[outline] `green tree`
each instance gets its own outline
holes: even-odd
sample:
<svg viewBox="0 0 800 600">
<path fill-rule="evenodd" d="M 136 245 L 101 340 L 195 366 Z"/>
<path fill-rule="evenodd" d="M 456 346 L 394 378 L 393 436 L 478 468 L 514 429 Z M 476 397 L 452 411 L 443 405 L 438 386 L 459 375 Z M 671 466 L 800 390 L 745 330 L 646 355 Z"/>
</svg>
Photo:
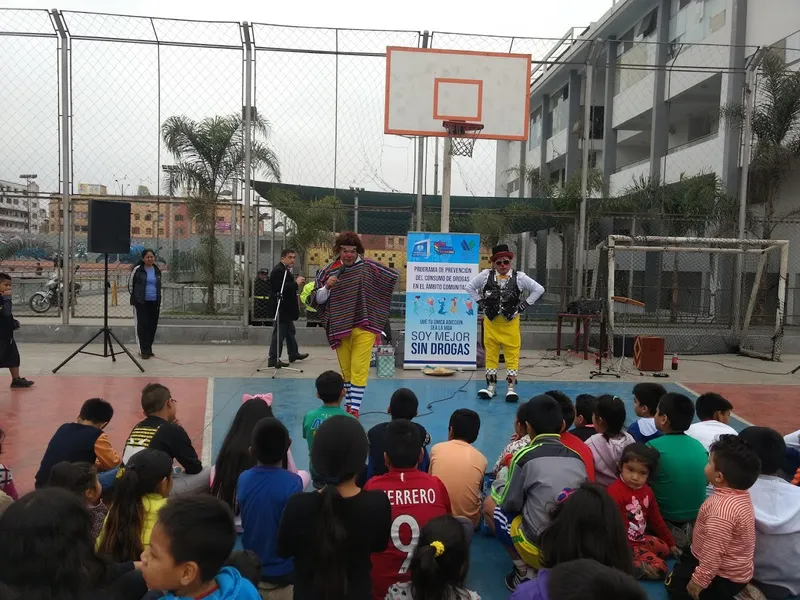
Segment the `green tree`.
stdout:
<svg viewBox="0 0 800 600">
<path fill-rule="evenodd" d="M 165 182 L 171 194 L 183 186 L 187 191 L 189 213 L 202 237 L 196 258 L 203 269 L 207 288 L 207 311 L 212 314 L 216 309 L 214 287 L 225 259 L 216 236 L 216 213 L 221 193 L 245 176 L 245 131 L 243 117 L 237 113 L 229 116 L 215 116 L 196 121 L 185 116 L 171 116 L 162 124 L 161 133 L 165 146 L 175 159 L 178 167 Z M 280 168 L 278 158 L 270 147 L 257 139 L 251 139 L 250 152 L 252 172 L 264 171 L 269 178 L 280 182 Z M 258 116 L 251 122 L 254 134 L 266 137 L 270 128 L 267 121 Z"/>
</svg>

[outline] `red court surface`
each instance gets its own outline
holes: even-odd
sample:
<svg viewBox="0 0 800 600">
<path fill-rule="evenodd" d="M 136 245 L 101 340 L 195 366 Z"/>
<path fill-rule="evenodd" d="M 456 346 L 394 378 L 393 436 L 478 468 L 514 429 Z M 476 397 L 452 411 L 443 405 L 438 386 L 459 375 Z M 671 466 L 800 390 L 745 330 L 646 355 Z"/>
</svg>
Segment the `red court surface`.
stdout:
<svg viewBox="0 0 800 600">
<path fill-rule="evenodd" d="M 12 472 L 19 493 L 33 489 L 34 477 L 51 436 L 60 425 L 76 419 L 83 401 L 91 397 L 101 397 L 111 402 L 115 410 L 114 418 L 106 430 L 115 449 L 121 453 L 128 435 L 135 424 L 143 418 L 140 401 L 140 390 L 149 383 L 156 382 L 166 385 L 178 403 L 178 419 L 186 429 L 199 454 L 202 450 L 204 420 L 208 381 L 204 378 L 168 378 L 60 376 L 36 376 L 34 388 L 20 390 L 0 389 L 0 427 L 7 433 L 0 459 Z"/>
<path fill-rule="evenodd" d="M 800 398 L 800 386 L 790 385 L 746 384 L 705 384 L 691 383 L 686 386 L 698 394 L 709 392 L 717 392 L 729 400 L 733 405 L 735 415 L 753 424 L 771 427 L 784 435 L 800 429 L 800 411 L 797 403 Z"/>
</svg>

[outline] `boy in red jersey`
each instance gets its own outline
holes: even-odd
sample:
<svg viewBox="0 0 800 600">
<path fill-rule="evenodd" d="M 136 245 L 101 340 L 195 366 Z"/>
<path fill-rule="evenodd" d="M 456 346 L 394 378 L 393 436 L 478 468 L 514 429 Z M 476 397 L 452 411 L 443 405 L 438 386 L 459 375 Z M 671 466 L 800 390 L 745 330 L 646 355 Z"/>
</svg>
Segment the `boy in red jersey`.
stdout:
<svg viewBox="0 0 800 600">
<path fill-rule="evenodd" d="M 389 587 L 395 583 L 410 581 L 409 567 L 413 553 L 417 545 L 421 528 L 433 519 L 451 513 L 450 501 L 447 490 L 439 478 L 420 471 L 416 468 L 423 455 L 423 446 L 419 429 L 413 422 L 403 419 L 397 419 L 390 422 L 386 429 L 385 448 L 385 460 L 390 472 L 372 478 L 364 485 L 364 490 L 383 490 L 387 495 L 392 507 L 392 524 L 390 541 L 385 551 L 372 554 L 372 594 L 374 600 L 383 600 Z"/>
</svg>

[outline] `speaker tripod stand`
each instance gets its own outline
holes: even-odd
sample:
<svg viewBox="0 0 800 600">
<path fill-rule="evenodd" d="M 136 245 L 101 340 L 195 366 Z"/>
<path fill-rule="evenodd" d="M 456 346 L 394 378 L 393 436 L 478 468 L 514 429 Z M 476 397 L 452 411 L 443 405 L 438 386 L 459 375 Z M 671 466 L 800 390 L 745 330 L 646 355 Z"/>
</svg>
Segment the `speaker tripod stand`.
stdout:
<svg viewBox="0 0 800 600">
<path fill-rule="evenodd" d="M 108 253 L 104 253 L 104 308 L 103 327 L 97 332 L 92 337 L 54 369 L 51 371 L 56 374 L 62 367 L 79 354 L 84 354 L 106 358 L 110 356 L 113 362 L 116 362 L 116 355 L 114 351 L 113 342 L 115 342 L 137 367 L 141 372 L 145 371 L 141 365 L 116 336 L 108 325 L 108 290 L 109 286 L 108 275 Z M 101 354 L 87 351 L 84 349 L 102 335 L 103 337 L 103 353 Z"/>
</svg>

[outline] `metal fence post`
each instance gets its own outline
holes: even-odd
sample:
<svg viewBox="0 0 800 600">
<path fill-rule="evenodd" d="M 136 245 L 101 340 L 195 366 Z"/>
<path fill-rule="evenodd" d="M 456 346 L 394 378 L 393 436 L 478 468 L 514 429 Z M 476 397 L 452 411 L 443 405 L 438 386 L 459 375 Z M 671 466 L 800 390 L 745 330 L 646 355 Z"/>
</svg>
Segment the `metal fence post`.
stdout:
<svg viewBox="0 0 800 600">
<path fill-rule="evenodd" d="M 419 136 L 417 139 L 417 179 L 416 183 L 417 191 L 416 212 L 417 210 L 416 227 L 417 231 L 423 231 L 423 193 L 425 146 L 424 141 L 425 137 Z M 422 35 L 422 47 L 427 49 L 429 42 L 429 31 L 424 31 Z M 448 223 L 449 221 L 449 213 L 448 215 Z"/>
<path fill-rule="evenodd" d="M 250 246 L 251 204 L 251 148 L 252 140 L 251 136 L 253 65 L 253 46 L 251 34 L 251 25 L 244 21 L 243 25 L 245 59 L 245 106 L 244 127 L 245 161 L 244 170 L 245 174 L 244 187 L 244 230 L 243 234 L 244 254 L 243 283 L 242 287 L 243 293 L 242 303 L 243 307 L 243 314 L 242 321 L 245 328 L 249 326 L 249 298 L 251 258 Z"/>
</svg>

